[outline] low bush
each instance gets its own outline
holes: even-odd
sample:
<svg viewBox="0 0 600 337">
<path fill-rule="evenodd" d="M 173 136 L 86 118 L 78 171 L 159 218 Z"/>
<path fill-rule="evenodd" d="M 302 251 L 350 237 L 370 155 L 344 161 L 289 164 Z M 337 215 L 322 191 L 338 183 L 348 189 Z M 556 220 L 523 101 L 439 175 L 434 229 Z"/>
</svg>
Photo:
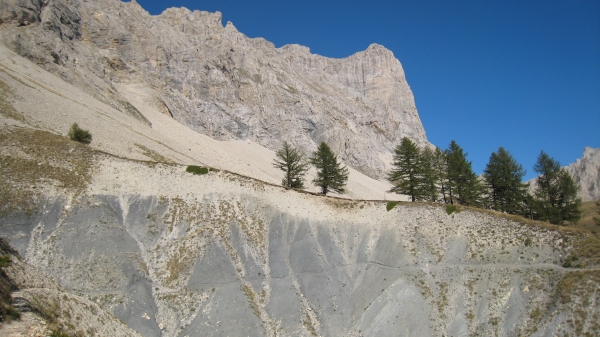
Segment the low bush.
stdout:
<svg viewBox="0 0 600 337">
<path fill-rule="evenodd" d="M 89 131 L 80 128 L 77 123 L 73 123 L 70 130 L 69 131 L 68 135 L 70 139 L 81 143 L 87 144 L 91 143 L 92 139 L 92 136 Z"/>
<path fill-rule="evenodd" d="M 11 257 L 8 255 L 1 255 L 0 258 L 0 267 L 8 267 L 11 263 Z"/>
<path fill-rule="evenodd" d="M 391 201 L 387 203 L 386 208 L 388 212 L 396 206 L 399 202 L 395 201 Z"/>
<path fill-rule="evenodd" d="M 209 168 L 205 167 L 195 166 L 196 165 L 191 165 L 187 167 L 186 172 L 188 172 L 193 174 L 200 175 L 206 174 L 209 172 Z"/>
<path fill-rule="evenodd" d="M 458 213 L 460 212 L 460 209 L 455 205 L 447 205 L 446 207 L 446 211 L 448 215 L 450 215 L 455 212 Z"/>
</svg>

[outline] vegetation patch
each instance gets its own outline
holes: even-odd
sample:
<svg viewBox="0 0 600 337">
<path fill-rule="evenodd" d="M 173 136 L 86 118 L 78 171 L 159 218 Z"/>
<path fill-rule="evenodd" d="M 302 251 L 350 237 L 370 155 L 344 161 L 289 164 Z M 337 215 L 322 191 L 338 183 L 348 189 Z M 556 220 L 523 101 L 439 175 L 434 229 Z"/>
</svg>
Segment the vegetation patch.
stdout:
<svg viewBox="0 0 600 337">
<path fill-rule="evenodd" d="M 0 258 L 0 268 L 4 268 L 10 266 L 10 265 L 12 261 L 10 255 L 1 255 Z"/>
<path fill-rule="evenodd" d="M 14 127 L 3 131 L 0 135 L 0 217 L 3 212 L 14 211 L 24 211 L 29 214 L 34 208 L 34 200 L 39 193 L 41 187 L 51 185 L 68 191 L 77 195 L 84 191 L 91 179 L 91 166 L 94 161 L 93 151 L 88 147 L 82 144 L 73 142 L 64 137 L 45 131 Z"/>
<path fill-rule="evenodd" d="M 587 271 L 575 271 L 566 273 L 556 287 L 558 298 L 564 308 L 560 309 L 562 312 L 569 313 L 573 316 L 565 322 L 575 331 L 575 335 L 579 336 L 596 335 L 600 332 L 600 320 L 597 319 L 597 315 L 590 311 L 582 309 L 588 307 L 592 303 L 600 303 L 600 292 L 597 291 L 598 284 L 600 284 L 600 270 L 589 270 Z"/>
<path fill-rule="evenodd" d="M 243 287 L 244 294 L 245 294 L 249 301 L 250 306 L 256 316 L 260 319 L 261 315 L 255 294 L 254 292 L 248 285 L 244 284 Z"/>
<path fill-rule="evenodd" d="M 186 168 L 186 172 L 188 172 L 197 175 L 203 175 L 208 173 L 210 168 L 197 166 L 193 165 L 191 165 Z"/>
<path fill-rule="evenodd" d="M 303 321 L 302 322 L 306 329 L 314 336 L 318 336 L 318 334 L 314 326 L 311 318 L 309 314 L 305 314 L 305 317 Z"/>
<path fill-rule="evenodd" d="M 10 87 L 4 82 L 0 80 L 0 113 L 6 117 L 16 120 L 20 121 L 24 121 L 24 117 L 14 108 L 9 100 L 12 97 L 14 97 L 14 94 Z"/>
<path fill-rule="evenodd" d="M 568 257 L 566 262 L 570 262 L 570 267 L 575 265 L 579 268 L 591 268 L 600 266 L 600 234 L 596 233 L 587 233 L 578 236 L 573 245 L 573 247 Z"/>
<path fill-rule="evenodd" d="M 92 137 L 91 133 L 87 130 L 81 129 L 78 125 L 77 123 L 73 123 L 68 133 L 68 136 L 71 140 L 79 142 L 84 144 L 88 144 L 92 142 Z"/>
<path fill-rule="evenodd" d="M 454 212 L 459 213 L 460 213 L 461 210 L 460 209 L 458 206 L 450 204 L 451 205 L 447 205 L 445 209 L 446 209 L 447 214 L 450 215 L 454 213 Z"/>
<path fill-rule="evenodd" d="M 581 218 L 574 227 L 580 229 L 588 230 L 596 232 L 600 232 L 600 200 L 596 201 L 592 201 L 582 202 L 579 210 L 581 214 Z"/>
<path fill-rule="evenodd" d="M 20 319 L 20 313 L 12 307 L 12 298 L 11 294 L 12 290 L 12 283 L 6 274 L 5 274 L 4 270 L 0 269 L 0 322 L 8 322 Z M 0 255 L 0 268 L 4 268 L 10 266 L 11 262 L 11 258 L 10 255 Z M 3 253 L 4 249 L 2 249 L 5 243 L 2 239 L 0 242 L 0 249 Z"/>
<path fill-rule="evenodd" d="M 50 336 L 55 337 L 83 337 L 84 335 L 76 332 L 72 333 L 68 329 L 74 327 L 69 323 L 65 324 L 61 324 L 60 319 L 62 312 L 61 307 L 58 302 L 59 301 L 53 300 L 48 302 L 43 299 L 35 297 L 32 304 L 35 308 L 40 314 L 48 323 L 48 328 L 52 331 Z"/>
<path fill-rule="evenodd" d="M 399 204 L 399 202 L 397 201 L 388 201 L 386 205 L 386 209 L 388 212 L 394 208 L 395 206 Z"/>
<path fill-rule="evenodd" d="M 157 152 L 150 149 L 149 149 L 143 145 L 136 143 L 134 145 L 139 148 L 142 152 L 143 155 L 151 159 L 156 162 L 172 164 L 174 162 L 169 159 L 163 156 Z"/>
</svg>

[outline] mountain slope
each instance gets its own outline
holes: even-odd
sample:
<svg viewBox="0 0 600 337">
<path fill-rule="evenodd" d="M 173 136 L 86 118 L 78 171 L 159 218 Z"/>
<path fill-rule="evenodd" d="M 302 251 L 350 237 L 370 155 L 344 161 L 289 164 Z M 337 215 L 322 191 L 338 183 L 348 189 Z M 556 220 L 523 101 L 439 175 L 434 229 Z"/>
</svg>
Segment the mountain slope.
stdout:
<svg viewBox="0 0 600 337">
<path fill-rule="evenodd" d="M 144 336 L 239 335 L 268 336 L 351 335 L 526 335 L 541 336 L 556 333 L 580 334 L 598 332 L 597 320 L 600 249 L 598 238 L 589 232 L 572 230 L 474 210 L 448 214 L 443 205 L 400 204 L 388 212 L 384 201 L 349 201 L 301 193 L 221 170 L 197 177 L 175 162 L 193 160 L 195 156 L 261 176 L 267 175 L 242 160 L 223 161 L 236 156 L 221 143 L 195 133 L 193 150 L 175 140 L 163 120 L 148 115 L 153 127 L 107 106 L 1 47 L 0 153 L 0 236 L 8 238 L 28 262 L 69 290 L 98 304 Z M 69 140 L 63 135 L 72 120 L 90 129 L 94 138 L 90 147 Z"/>
<path fill-rule="evenodd" d="M 584 201 L 591 201 L 600 200 L 600 148 L 594 149 L 590 147 L 586 147 L 582 156 L 574 163 L 572 163 L 565 168 L 573 178 L 575 183 L 580 186 L 578 196 Z"/>
<path fill-rule="evenodd" d="M 8 117 L 12 116 L 18 119 L 6 119 L 6 123 L 35 127 L 57 134 L 66 134 L 72 123 L 76 122 L 82 127 L 91 131 L 93 136 L 92 147 L 117 156 L 140 160 L 206 165 L 231 171 L 275 184 L 280 184 L 284 173 L 272 167 L 271 163 L 275 156 L 274 152 L 252 142 L 234 140 L 228 141 L 218 141 L 194 131 L 180 124 L 171 118 L 147 106 L 148 95 L 146 87 L 141 85 L 117 85 L 137 108 L 142 119 L 123 113 L 109 105 L 102 102 L 80 89 L 63 81 L 0 45 L 0 78 L 3 82 L 5 90 L 2 97 L 15 107 L 15 111 L 7 108 L 2 112 Z M 400 197 L 384 193 L 392 186 L 388 182 L 374 180 L 350 168 L 348 190 L 344 197 L 364 199 L 396 199 Z M 307 179 L 310 183 L 316 172 L 312 169 L 309 173 Z M 309 183 L 307 188 L 312 191 L 318 190 Z M 145 121 L 150 121 L 152 125 L 148 125 Z"/>
<path fill-rule="evenodd" d="M 188 35 L 214 39 L 208 45 L 236 36 L 244 44 L 266 45 L 264 53 L 283 53 L 262 40 L 246 39 L 229 26 L 222 28 L 218 15 L 177 9 L 152 18 L 135 4 L 112 1 L 1 1 L 1 35 L 18 53 L 0 45 L 0 236 L 8 238 L 27 262 L 79 297 L 35 289 L 28 293 L 64 308 L 78 301 L 95 309 L 94 302 L 144 336 L 311 336 L 460 335 L 499 336 L 596 335 L 599 331 L 600 240 L 596 234 L 464 207 L 454 212 L 439 204 L 401 203 L 388 211 L 386 201 L 337 199 L 278 187 L 282 174 L 270 166 L 274 152 L 253 141 L 220 141 L 198 133 L 171 118 L 169 100 L 158 101 L 161 85 L 179 83 L 167 92 L 179 103 L 199 99 L 187 85 L 176 65 L 194 61 L 193 51 L 173 56 L 152 50 L 141 53 L 137 47 L 146 45 L 133 19 L 162 26 L 170 40 L 161 43 L 183 46 Z M 347 197 L 358 199 L 385 199 L 389 185 L 352 170 Z M 229 61 L 207 71 L 211 81 L 223 81 L 223 87 L 210 85 L 207 97 L 227 98 L 235 76 L 224 78 Z M 347 63 L 306 55 L 307 67 L 327 65 L 341 67 L 375 60 L 370 54 L 388 53 L 376 45 Z M 394 102 L 384 86 L 374 89 L 348 78 L 348 88 L 366 91 L 363 100 Z M 70 141 L 65 135 L 73 121 L 92 132 L 93 140 L 89 146 Z M 142 62 L 153 52 L 166 57 L 156 65 L 168 69 L 147 73 L 141 68 L 155 66 Z M 283 81 L 269 74 L 266 79 L 252 76 L 257 86 L 265 85 L 275 91 Z M 218 169 L 202 176 L 186 173 L 187 164 L 207 165 Z M 116 335 L 90 320 L 85 330 L 97 328 L 101 335 Z M 240 129 L 226 126 L 221 136 Z M 86 35 L 105 24 L 96 36 Z M 106 79 L 97 72 L 107 66 Z M 171 72 L 174 78 L 155 79 Z M 129 24 L 125 28 L 105 20 Z M 257 95 L 268 103 L 270 95 Z M 295 78 L 305 82 L 311 76 Z"/>
<path fill-rule="evenodd" d="M 403 203 L 387 212 L 385 202 L 341 200 L 301 193 L 222 171 L 198 176 L 185 172 L 185 166 L 131 161 L 99 152 L 45 132 L 10 127 L 2 129 L 3 183 L 15 195 L 31 194 L 32 198 L 13 199 L 2 205 L 5 213 L 0 219 L 0 235 L 8 237 L 26 259 L 65 287 L 96 302 L 145 336 L 230 335 L 276 336 L 343 335 L 525 335 L 542 336 L 557 333 L 577 334 L 599 330 L 597 321 L 600 242 L 593 234 L 539 223 L 510 220 L 499 214 L 466 209 L 450 214 L 441 205 Z M 58 175 L 68 155 L 85 160 L 68 166 L 78 169 Z M 36 158 L 40 164 L 25 165 L 38 150 L 50 155 Z M 18 175 L 24 171 L 34 184 Z M 76 184 L 71 177 L 81 177 Z"/>
<path fill-rule="evenodd" d="M 10 48 L 113 107 L 143 119 L 114 84 L 141 85 L 148 90 L 148 103 L 192 129 L 220 140 L 236 139 L 253 141 L 275 150 L 285 139 L 308 153 L 325 140 L 349 165 L 373 177 L 380 177 L 385 173 L 386 157 L 405 135 L 421 145 L 428 143 L 401 65 L 389 50 L 377 45 L 344 59 L 331 59 L 311 54 L 306 47 L 291 45 L 278 48 L 261 38 L 251 39 L 238 32 L 231 23 L 222 26 L 220 13 L 191 12 L 184 8 L 170 9 L 157 16 L 151 16 L 134 1 L 126 3 L 117 0 L 73 1 L 56 0 L 48 2 L 7 0 L 0 10 L 0 17 L 4 22 L 0 30 L 1 38 Z"/>
</svg>

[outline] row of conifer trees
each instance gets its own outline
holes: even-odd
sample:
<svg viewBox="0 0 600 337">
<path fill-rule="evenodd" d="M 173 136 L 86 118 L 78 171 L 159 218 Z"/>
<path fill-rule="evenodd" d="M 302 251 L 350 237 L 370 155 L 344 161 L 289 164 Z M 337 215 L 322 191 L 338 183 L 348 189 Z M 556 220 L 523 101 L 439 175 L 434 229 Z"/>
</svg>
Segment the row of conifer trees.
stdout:
<svg viewBox="0 0 600 337">
<path fill-rule="evenodd" d="M 538 157 L 533 170 L 539 175 L 533 195 L 529 193 L 529 186 L 522 181 L 526 172 L 510 153 L 502 147 L 492 153 L 482 176 L 477 176 L 466 157 L 467 153 L 453 140 L 445 151 L 438 148 L 419 148 L 411 139 L 404 137 L 395 150 L 393 168 L 388 174 L 388 180 L 395 186 L 389 191 L 409 196 L 413 202 L 418 201 L 439 202 L 472 206 L 490 209 L 511 214 L 519 214 L 532 219 L 548 221 L 555 224 L 579 221 L 581 200 L 577 198 L 577 188 L 572 178 L 558 162 L 542 151 Z M 331 191 L 344 194 L 349 169 L 342 166 L 327 144 L 323 142 L 308 159 L 302 153 L 285 142 L 281 149 L 277 151 L 273 165 L 285 172 L 282 185 L 291 188 L 304 188 L 304 176 L 312 163 L 317 170 L 317 176 L 312 182 L 321 189 L 321 193 L 326 194 Z"/>
<path fill-rule="evenodd" d="M 519 214 L 533 219 L 548 221 L 555 224 L 562 224 L 566 222 L 576 222 L 580 217 L 579 207 L 582 201 L 577 198 L 577 187 L 568 172 L 555 160 L 543 151 L 538 156 L 534 171 L 539 175 L 533 194 L 528 193 L 529 188 L 528 184 L 521 182 L 526 172 L 507 150 L 502 147 L 492 153 L 482 176 L 478 177 L 472 169 L 471 164 L 466 158 L 467 154 L 453 139 L 446 150 L 426 148 L 422 149 L 408 138 L 404 138 L 395 150 L 393 168 L 387 177 L 394 185 L 391 191 L 410 196 L 412 201 L 427 201 L 466 205 L 490 209 L 512 214 Z"/>
</svg>

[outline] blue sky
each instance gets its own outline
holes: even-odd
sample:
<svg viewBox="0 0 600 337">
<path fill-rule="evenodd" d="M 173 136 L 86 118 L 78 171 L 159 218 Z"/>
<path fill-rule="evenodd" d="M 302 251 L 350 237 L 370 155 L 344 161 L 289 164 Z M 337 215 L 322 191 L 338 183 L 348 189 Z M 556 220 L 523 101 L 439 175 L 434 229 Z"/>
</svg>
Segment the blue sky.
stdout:
<svg viewBox="0 0 600 337">
<path fill-rule="evenodd" d="M 482 172 L 492 152 L 503 145 L 527 171 L 526 179 L 534 177 L 533 166 L 541 149 L 565 165 L 581 157 L 585 146 L 600 147 L 600 0 L 547 1 L 443 1 L 421 0 L 399 1 L 313 1 L 234 1 L 230 0 L 208 1 L 172 0 L 168 2 L 152 0 L 136 0 L 139 4 L 152 14 L 158 14 L 168 7 L 184 7 L 212 12 L 221 11 L 224 25 L 230 20 L 239 31 L 250 37 L 263 37 L 278 46 L 295 43 L 309 47 L 313 53 L 336 58 L 342 58 L 365 49 L 372 43 L 378 43 L 391 50 L 402 63 L 429 141 L 443 149 L 454 139 L 464 148 L 477 174 Z"/>
</svg>

